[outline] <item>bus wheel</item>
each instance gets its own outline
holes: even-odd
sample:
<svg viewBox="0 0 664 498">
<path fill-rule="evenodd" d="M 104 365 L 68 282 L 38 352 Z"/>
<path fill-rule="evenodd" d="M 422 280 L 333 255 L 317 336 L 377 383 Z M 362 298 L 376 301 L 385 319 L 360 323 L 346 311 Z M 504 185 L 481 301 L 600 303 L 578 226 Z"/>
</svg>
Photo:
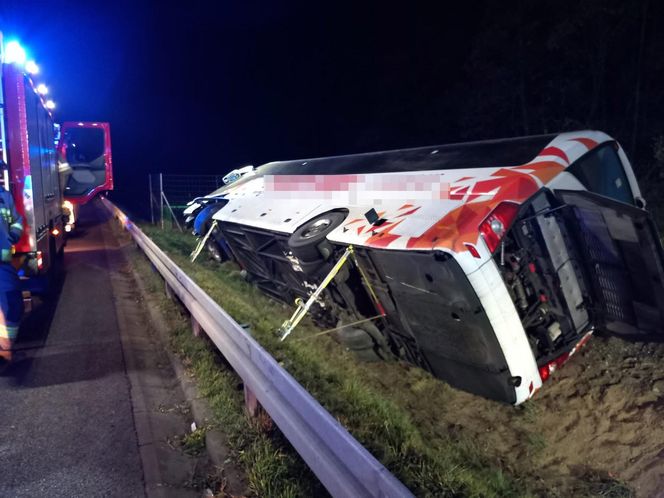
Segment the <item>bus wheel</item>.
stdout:
<svg viewBox="0 0 664 498">
<path fill-rule="evenodd" d="M 347 327 L 338 331 L 337 335 L 341 343 L 361 361 L 370 362 L 380 361 L 383 359 L 379 352 L 378 346 L 367 332 L 363 329 L 352 327 Z"/>
<path fill-rule="evenodd" d="M 288 245 L 294 256 L 298 258 L 301 262 L 310 263 L 326 260 L 332 252 L 331 244 L 326 239 L 327 235 L 335 229 L 343 222 L 346 217 L 345 213 L 337 211 L 330 211 L 314 218 L 301 226 L 291 235 L 288 241 Z"/>
<path fill-rule="evenodd" d="M 206 244 L 207 248 L 210 258 L 218 263 L 222 263 L 224 261 L 224 257 L 222 252 L 214 240 L 208 240 Z"/>
</svg>

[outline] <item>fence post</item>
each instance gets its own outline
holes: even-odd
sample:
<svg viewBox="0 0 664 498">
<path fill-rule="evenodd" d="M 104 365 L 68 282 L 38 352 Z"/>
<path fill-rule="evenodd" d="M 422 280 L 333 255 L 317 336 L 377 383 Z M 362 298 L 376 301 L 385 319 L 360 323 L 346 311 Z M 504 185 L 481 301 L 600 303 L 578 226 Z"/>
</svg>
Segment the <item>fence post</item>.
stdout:
<svg viewBox="0 0 664 498">
<path fill-rule="evenodd" d="M 183 230 L 179 223 L 175 214 L 167 198 L 163 192 L 162 193 L 162 203 L 165 203 L 170 213 L 172 220 L 171 225 L 171 229 L 174 221 L 180 231 L 183 232 Z"/>
<path fill-rule="evenodd" d="M 159 174 L 160 190 L 160 210 L 161 228 L 163 231 L 164 227 L 164 202 L 163 181 L 163 174 L 161 173 Z"/>
<path fill-rule="evenodd" d="M 150 204 L 151 224 L 153 225 L 155 224 L 154 211 L 154 199 L 152 185 L 152 174 L 148 174 L 149 180 L 149 200 Z"/>
</svg>

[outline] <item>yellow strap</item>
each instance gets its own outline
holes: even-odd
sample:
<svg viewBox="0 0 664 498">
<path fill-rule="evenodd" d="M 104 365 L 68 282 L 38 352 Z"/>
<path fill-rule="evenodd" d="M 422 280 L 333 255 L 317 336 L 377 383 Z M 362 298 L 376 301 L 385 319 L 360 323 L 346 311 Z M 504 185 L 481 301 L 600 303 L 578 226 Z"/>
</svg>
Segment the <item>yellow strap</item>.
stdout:
<svg viewBox="0 0 664 498">
<path fill-rule="evenodd" d="M 213 220 L 213 222 L 210 228 L 204 237 L 200 239 L 196 247 L 190 256 L 193 263 L 204 247 L 208 239 L 213 231 L 217 225 L 217 220 Z"/>
<path fill-rule="evenodd" d="M 297 308 L 289 320 L 285 321 L 280 328 L 281 336 L 280 340 L 283 341 L 294 329 L 304 317 L 309 310 L 311 306 L 322 292 L 334 278 L 349 258 L 350 257 L 358 270 L 367 288 L 371 298 L 380 314 L 374 317 L 363 320 L 315 334 L 312 337 L 326 334 L 339 329 L 360 323 L 377 319 L 385 316 L 385 312 L 371 284 L 364 271 L 358 261 L 353 246 L 349 245 L 344 253 L 315 291 L 311 294 L 306 303 L 303 302 L 301 298 L 297 298 L 295 302 Z"/>
<path fill-rule="evenodd" d="M 362 268 L 359 263 L 353 251 L 352 258 L 354 263 L 367 287 L 371 297 L 377 309 L 381 314 L 380 316 L 385 316 L 384 310 L 377 297 L 373 288 L 370 283 L 370 282 Z"/>
<path fill-rule="evenodd" d="M 316 300 L 322 292 L 338 273 L 353 252 L 353 246 L 349 245 L 341 257 L 314 292 L 309 297 L 305 304 L 300 300 L 296 300 L 297 308 L 289 320 L 285 321 L 280 328 L 281 334 L 280 340 L 283 341 L 301 321 L 309 310 L 311 306 Z"/>
</svg>

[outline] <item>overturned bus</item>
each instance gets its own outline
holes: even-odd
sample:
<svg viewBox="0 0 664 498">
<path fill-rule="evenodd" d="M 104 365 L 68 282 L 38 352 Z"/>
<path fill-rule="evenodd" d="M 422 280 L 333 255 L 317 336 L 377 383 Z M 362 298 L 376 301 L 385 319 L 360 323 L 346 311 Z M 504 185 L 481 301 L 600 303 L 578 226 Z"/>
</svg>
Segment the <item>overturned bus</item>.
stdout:
<svg viewBox="0 0 664 498">
<path fill-rule="evenodd" d="M 207 197 L 196 200 L 187 210 L 192 218 L 197 214 L 197 231 L 201 235 L 208 231 L 220 259 L 231 258 L 242 266 L 251 281 L 269 295 L 288 302 L 310 296 L 350 245 L 356 259 L 338 272 L 310 310 L 315 321 L 325 327 L 338 327 L 339 340 L 364 357 L 398 357 L 418 365 L 454 386 L 496 400 L 518 404 L 532 397 L 554 370 L 567 361 L 596 329 L 633 337 L 661 333 L 664 321 L 663 254 L 657 230 L 647 210 L 629 161 L 617 141 L 597 130 L 313 159 L 270 163 Z"/>
</svg>

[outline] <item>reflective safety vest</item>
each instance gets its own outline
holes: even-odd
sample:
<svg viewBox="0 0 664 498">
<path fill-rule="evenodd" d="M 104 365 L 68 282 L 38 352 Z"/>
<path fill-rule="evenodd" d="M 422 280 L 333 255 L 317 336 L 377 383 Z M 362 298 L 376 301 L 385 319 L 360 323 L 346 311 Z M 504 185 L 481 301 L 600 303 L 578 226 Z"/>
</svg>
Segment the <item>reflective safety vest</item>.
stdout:
<svg viewBox="0 0 664 498">
<path fill-rule="evenodd" d="M 0 186 L 0 260 L 3 262 L 10 262 L 12 255 L 12 246 L 18 242 L 23 232 L 23 223 L 16 209 L 11 193 Z"/>
</svg>

